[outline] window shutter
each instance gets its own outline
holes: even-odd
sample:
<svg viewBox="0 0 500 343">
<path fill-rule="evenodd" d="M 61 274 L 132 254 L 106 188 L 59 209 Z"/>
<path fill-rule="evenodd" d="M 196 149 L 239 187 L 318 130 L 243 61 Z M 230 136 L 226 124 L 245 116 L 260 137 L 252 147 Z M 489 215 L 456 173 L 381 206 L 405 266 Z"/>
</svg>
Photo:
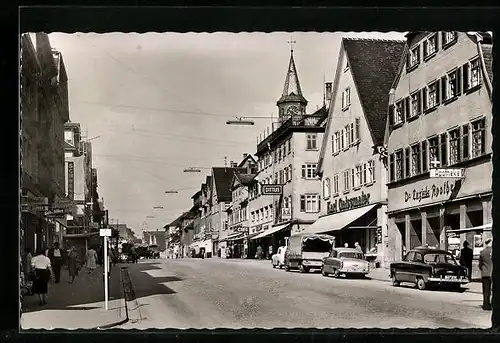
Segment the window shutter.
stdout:
<svg viewBox="0 0 500 343">
<path fill-rule="evenodd" d="M 335 138 L 333 134 L 331 137 L 332 151 L 332 153 L 335 153 Z"/>
<path fill-rule="evenodd" d="M 441 95 L 440 91 L 441 87 L 440 88 L 441 84 L 439 81 L 440 80 L 436 81 L 435 86 L 436 84 L 436 105 L 439 105 L 441 101 L 440 96 Z"/>
<path fill-rule="evenodd" d="M 388 112 L 389 120 L 389 125 L 391 128 L 394 124 L 394 114 L 395 108 L 393 104 L 389 106 L 389 114 Z"/>
<path fill-rule="evenodd" d="M 427 143 L 426 141 L 422 141 L 421 145 L 421 149 L 422 167 L 422 171 L 423 173 L 427 172 L 428 161 L 427 160 Z"/>
<path fill-rule="evenodd" d="M 446 40 L 446 32 L 441 32 L 441 45 L 444 45 Z"/>
<path fill-rule="evenodd" d="M 305 179 L 306 175 L 306 165 L 302 165 L 302 177 L 304 177 Z"/>
<path fill-rule="evenodd" d="M 355 118 L 355 138 L 356 140 L 360 140 L 360 118 L 358 117 L 359 118 Z"/>
<path fill-rule="evenodd" d="M 421 59 L 420 60 L 421 54 L 420 49 L 421 51 L 420 45 L 418 45 L 417 48 L 417 64 L 419 64 Z"/>
<path fill-rule="evenodd" d="M 305 195 L 301 195 L 300 198 L 300 210 L 301 212 L 305 212 L 306 206 Z"/>
<path fill-rule="evenodd" d="M 292 165 L 289 165 L 289 179 L 291 182 L 292 178 Z"/>
<path fill-rule="evenodd" d="M 459 96 L 461 93 L 461 72 L 462 68 L 460 67 L 459 67 L 456 72 L 456 78 L 457 82 L 456 87 L 457 96 Z"/>
<path fill-rule="evenodd" d="M 441 167 L 443 167 L 447 166 L 448 158 L 447 143 L 448 137 L 447 133 L 442 133 L 440 136 L 440 157 Z"/>
<path fill-rule="evenodd" d="M 411 67 L 411 54 L 412 53 L 408 52 L 406 58 L 406 67 L 407 69 Z"/>
<path fill-rule="evenodd" d="M 376 181 L 375 180 L 375 161 L 371 161 L 372 172 L 371 176 L 372 175 L 371 183 L 372 182 Z"/>
<path fill-rule="evenodd" d="M 322 211 L 321 210 L 321 198 L 319 194 L 317 197 L 318 204 L 318 208 L 317 206 L 318 209 L 318 212 Z"/>
<path fill-rule="evenodd" d="M 467 63 L 463 65 L 462 70 L 462 78 L 463 92 L 466 92 L 469 88 L 469 63 Z"/>
<path fill-rule="evenodd" d="M 404 112 L 403 121 L 406 121 L 406 119 L 411 117 L 410 108 L 410 97 L 406 97 L 403 103 L 404 109 L 403 114 Z"/>
<path fill-rule="evenodd" d="M 355 168 L 352 168 L 351 171 L 351 184 L 353 188 L 355 185 Z"/>
<path fill-rule="evenodd" d="M 447 76 L 443 76 L 441 79 L 441 92 L 440 97 L 441 95 L 441 101 L 445 101 L 447 98 L 447 93 L 446 95 L 447 87 Z"/>
<path fill-rule="evenodd" d="M 427 110 L 428 106 L 427 101 L 427 87 L 424 87 L 421 91 L 422 105 L 423 111 Z"/>
<path fill-rule="evenodd" d="M 423 43 L 423 46 L 424 56 L 428 56 L 428 52 L 427 54 L 428 48 L 428 42 L 426 39 Z"/>
</svg>

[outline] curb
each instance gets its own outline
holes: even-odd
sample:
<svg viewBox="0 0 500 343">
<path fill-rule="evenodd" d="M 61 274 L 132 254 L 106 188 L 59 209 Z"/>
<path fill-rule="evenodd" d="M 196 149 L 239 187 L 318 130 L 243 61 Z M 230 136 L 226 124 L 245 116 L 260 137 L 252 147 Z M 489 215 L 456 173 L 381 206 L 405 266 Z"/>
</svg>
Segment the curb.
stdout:
<svg viewBox="0 0 500 343">
<path fill-rule="evenodd" d="M 120 317 L 122 317 L 122 309 L 125 309 L 125 318 L 117 322 L 104 325 L 96 327 L 95 329 L 100 330 L 112 328 L 127 323 L 129 320 L 127 304 L 125 297 L 125 290 L 122 273 L 120 266 L 120 282 L 121 286 L 120 295 L 120 300 L 121 304 L 120 311 Z"/>
</svg>

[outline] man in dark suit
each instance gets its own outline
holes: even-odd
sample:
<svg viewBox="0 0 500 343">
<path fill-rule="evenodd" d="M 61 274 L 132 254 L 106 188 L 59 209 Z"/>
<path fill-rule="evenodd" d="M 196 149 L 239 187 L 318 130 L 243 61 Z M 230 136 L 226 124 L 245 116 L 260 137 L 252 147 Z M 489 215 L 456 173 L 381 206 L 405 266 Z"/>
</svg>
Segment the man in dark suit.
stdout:
<svg viewBox="0 0 500 343">
<path fill-rule="evenodd" d="M 52 268 L 54 272 L 55 282 L 55 283 L 59 283 L 60 281 L 60 274 L 61 268 L 63 264 L 63 252 L 61 248 L 60 250 L 60 246 L 59 242 L 55 242 L 54 247 L 48 250 L 48 257 L 51 261 Z"/>
<path fill-rule="evenodd" d="M 460 259 L 459 261 L 461 266 L 463 266 L 467 268 L 468 274 L 469 279 L 472 280 L 472 269 L 473 255 L 473 251 L 469 246 L 469 245 L 468 241 L 464 241 L 463 245 L 463 249 L 461 249 L 460 255 Z"/>
<path fill-rule="evenodd" d="M 480 252 L 479 261 L 479 268 L 481 271 L 482 280 L 483 298 L 483 310 L 491 310 L 491 290 L 492 278 L 491 280 L 492 272 L 492 239 L 488 238 L 485 242 L 485 248 Z"/>
</svg>

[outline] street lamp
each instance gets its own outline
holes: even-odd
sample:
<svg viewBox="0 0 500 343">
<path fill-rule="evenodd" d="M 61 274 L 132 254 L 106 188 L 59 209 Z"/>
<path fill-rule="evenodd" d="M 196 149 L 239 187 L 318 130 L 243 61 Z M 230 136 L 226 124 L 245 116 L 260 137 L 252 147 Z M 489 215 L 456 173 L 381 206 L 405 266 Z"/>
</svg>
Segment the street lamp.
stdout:
<svg viewBox="0 0 500 343">
<path fill-rule="evenodd" d="M 183 172 L 194 172 L 198 173 L 202 171 L 201 170 L 197 168 L 191 167 L 184 169 Z"/>
<path fill-rule="evenodd" d="M 176 190 L 169 190 L 165 191 L 165 194 L 176 194 L 180 193 Z"/>
<path fill-rule="evenodd" d="M 153 209 L 164 209 L 164 207 L 162 206 L 154 206 Z"/>
<path fill-rule="evenodd" d="M 236 118 L 238 119 L 234 120 L 230 120 L 226 121 L 226 124 L 229 125 L 253 125 L 255 124 L 254 121 L 250 120 L 243 120 L 243 117 Z"/>
</svg>

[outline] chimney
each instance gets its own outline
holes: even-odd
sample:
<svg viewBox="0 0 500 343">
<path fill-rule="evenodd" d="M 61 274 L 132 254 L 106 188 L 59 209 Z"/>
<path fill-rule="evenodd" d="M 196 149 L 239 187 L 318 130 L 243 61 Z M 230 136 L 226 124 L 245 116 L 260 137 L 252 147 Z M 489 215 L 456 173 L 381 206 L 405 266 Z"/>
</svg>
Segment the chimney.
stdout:
<svg viewBox="0 0 500 343">
<path fill-rule="evenodd" d="M 332 100 L 332 82 L 326 82 L 325 85 L 325 89 L 326 101 L 329 102 Z"/>
<path fill-rule="evenodd" d="M 238 165 L 236 162 L 232 161 L 231 160 L 230 164 L 232 168 L 236 168 Z"/>
</svg>

